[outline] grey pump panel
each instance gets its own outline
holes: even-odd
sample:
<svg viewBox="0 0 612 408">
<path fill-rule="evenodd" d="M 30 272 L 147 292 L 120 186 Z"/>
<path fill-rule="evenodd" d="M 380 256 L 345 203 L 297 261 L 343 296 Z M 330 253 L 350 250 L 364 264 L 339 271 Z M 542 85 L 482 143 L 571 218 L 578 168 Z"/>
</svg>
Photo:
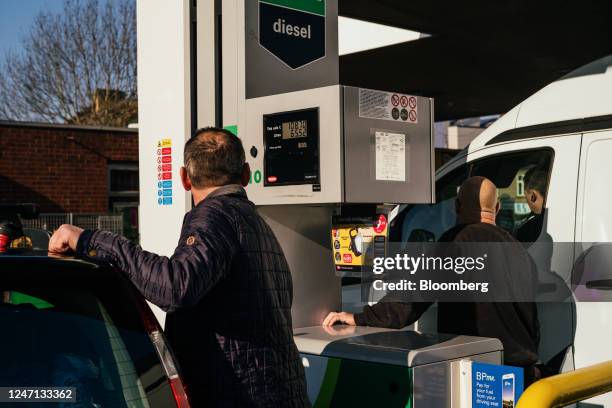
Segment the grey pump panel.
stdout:
<svg viewBox="0 0 612 408">
<path fill-rule="evenodd" d="M 375 399 L 380 406 L 403 406 L 408 403 L 417 408 L 442 407 L 454 407 L 458 400 L 459 386 L 457 363 L 464 359 L 495 364 L 502 364 L 503 347 L 498 339 L 469 336 L 438 334 L 424 334 L 413 331 L 365 327 L 335 326 L 330 328 L 314 327 L 294 329 L 294 338 L 303 359 L 307 378 L 309 397 L 313 403 L 332 394 L 335 401 L 353 398 L 352 392 L 357 393 L 363 399 L 356 404 L 365 403 L 364 398 Z M 352 382 L 367 381 L 352 388 L 343 388 L 342 380 L 338 379 L 332 391 L 328 385 L 319 380 L 333 376 L 336 365 L 342 366 L 346 362 L 358 370 L 335 371 L 341 376 L 353 376 Z M 386 376 L 380 373 L 393 373 Z"/>
</svg>

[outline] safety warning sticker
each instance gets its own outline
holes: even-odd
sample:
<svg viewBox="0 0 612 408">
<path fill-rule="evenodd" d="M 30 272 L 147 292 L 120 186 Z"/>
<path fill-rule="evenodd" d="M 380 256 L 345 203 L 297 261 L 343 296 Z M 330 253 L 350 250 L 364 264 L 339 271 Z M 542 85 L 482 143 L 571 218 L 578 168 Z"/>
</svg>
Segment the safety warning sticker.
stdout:
<svg viewBox="0 0 612 408">
<path fill-rule="evenodd" d="M 418 118 L 417 97 L 409 95 L 365 89 L 359 89 L 359 116 L 363 118 L 397 121 L 411 123 L 418 123 Z"/>
<path fill-rule="evenodd" d="M 375 131 L 375 149 L 376 155 L 375 160 L 376 180 L 391 181 L 406 181 L 406 171 L 405 167 L 406 155 L 406 135 L 404 134 L 381 131 Z"/>
<path fill-rule="evenodd" d="M 157 158 L 156 162 L 157 170 L 157 201 L 158 205 L 172 205 L 173 192 L 172 179 L 172 143 L 171 139 L 162 139 L 157 142 Z"/>
</svg>

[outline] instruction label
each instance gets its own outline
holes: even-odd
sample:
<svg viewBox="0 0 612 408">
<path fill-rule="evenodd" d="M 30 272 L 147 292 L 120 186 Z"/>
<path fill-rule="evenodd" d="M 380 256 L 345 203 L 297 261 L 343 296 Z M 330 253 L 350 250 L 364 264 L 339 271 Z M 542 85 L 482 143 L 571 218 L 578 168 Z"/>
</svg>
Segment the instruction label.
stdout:
<svg viewBox="0 0 612 408">
<path fill-rule="evenodd" d="M 472 386 L 472 408 L 488 407 L 489 408 L 514 408 L 519 398 L 523 391 L 523 369 L 516 367 L 472 362 L 472 376 L 471 380 Z"/>
<path fill-rule="evenodd" d="M 158 205 L 172 205 L 173 199 L 172 154 L 172 143 L 171 139 L 167 138 L 166 139 L 162 139 L 157 142 L 157 158 L 156 162 L 157 172 L 157 201 Z"/>
<path fill-rule="evenodd" d="M 418 105 L 416 96 L 365 89 L 359 89 L 359 116 L 363 118 L 396 121 L 418 124 Z"/>
<path fill-rule="evenodd" d="M 407 147 L 405 134 L 387 132 L 385 131 L 375 131 L 375 156 L 376 180 L 389 181 L 406 181 L 406 170 L 405 165 L 406 151 Z"/>
<path fill-rule="evenodd" d="M 352 217 L 334 216 L 332 219 L 332 237 L 334 260 L 335 267 L 337 272 L 362 272 L 364 266 L 372 266 L 372 258 L 385 256 L 388 236 L 388 222 L 385 214 L 380 214 L 372 217 Z"/>
</svg>

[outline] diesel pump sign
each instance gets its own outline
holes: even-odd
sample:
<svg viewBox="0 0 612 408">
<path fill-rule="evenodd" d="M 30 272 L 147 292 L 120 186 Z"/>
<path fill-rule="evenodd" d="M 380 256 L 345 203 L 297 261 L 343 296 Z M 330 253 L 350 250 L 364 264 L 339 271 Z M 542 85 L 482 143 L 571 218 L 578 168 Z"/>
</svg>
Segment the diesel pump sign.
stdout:
<svg viewBox="0 0 612 408">
<path fill-rule="evenodd" d="M 260 0 L 259 5 L 259 44 L 266 49 L 290 67 L 296 69 L 321 58 L 325 56 L 325 0 Z"/>
</svg>

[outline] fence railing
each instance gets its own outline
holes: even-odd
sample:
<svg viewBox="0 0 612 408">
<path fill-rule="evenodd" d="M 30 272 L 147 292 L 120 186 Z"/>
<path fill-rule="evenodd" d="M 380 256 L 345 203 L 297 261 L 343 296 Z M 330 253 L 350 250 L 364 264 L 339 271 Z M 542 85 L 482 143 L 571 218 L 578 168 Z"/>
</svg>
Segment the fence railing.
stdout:
<svg viewBox="0 0 612 408">
<path fill-rule="evenodd" d="M 93 214 L 57 213 L 45 213 L 39 215 L 38 219 L 26 220 L 22 221 L 24 227 L 45 229 L 52 232 L 58 228 L 63 224 L 72 224 L 87 229 L 101 229 L 122 235 L 124 232 L 123 215 Z"/>
</svg>

